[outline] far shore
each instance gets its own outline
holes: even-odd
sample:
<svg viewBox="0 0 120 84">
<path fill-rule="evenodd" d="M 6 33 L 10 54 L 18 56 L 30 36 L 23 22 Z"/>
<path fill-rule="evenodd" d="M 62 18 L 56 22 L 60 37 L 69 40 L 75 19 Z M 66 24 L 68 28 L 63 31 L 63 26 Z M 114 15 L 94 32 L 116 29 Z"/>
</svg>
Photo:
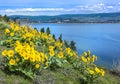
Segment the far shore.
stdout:
<svg viewBox="0 0 120 84">
<path fill-rule="evenodd" d="M 20 22 L 21 25 L 28 24 L 120 24 L 120 22 L 95 22 L 93 23 L 89 22 L 77 23 L 51 23 L 45 22 L 47 23 L 42 23 L 36 22 L 38 23 L 30 22 L 31 23 L 24 22 Z"/>
</svg>

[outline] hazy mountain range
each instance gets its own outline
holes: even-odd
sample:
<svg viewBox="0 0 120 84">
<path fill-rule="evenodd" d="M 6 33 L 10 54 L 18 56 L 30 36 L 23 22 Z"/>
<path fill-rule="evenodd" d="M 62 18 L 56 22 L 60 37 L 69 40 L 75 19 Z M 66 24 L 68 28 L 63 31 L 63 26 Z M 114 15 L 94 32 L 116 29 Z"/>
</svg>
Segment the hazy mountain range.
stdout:
<svg viewBox="0 0 120 84">
<path fill-rule="evenodd" d="M 13 20 L 21 22 L 34 23 L 119 23 L 120 21 L 120 13 L 100 13 L 96 14 L 67 14 L 63 15 L 49 16 L 30 16 L 16 15 L 9 16 L 10 19 Z"/>
</svg>

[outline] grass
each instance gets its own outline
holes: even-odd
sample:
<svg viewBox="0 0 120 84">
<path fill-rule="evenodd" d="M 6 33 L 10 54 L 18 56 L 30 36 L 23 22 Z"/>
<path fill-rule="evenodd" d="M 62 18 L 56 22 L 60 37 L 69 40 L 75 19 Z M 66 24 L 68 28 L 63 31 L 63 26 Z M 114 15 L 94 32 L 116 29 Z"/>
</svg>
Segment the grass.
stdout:
<svg viewBox="0 0 120 84">
<path fill-rule="evenodd" d="M 80 78 L 81 76 L 77 70 L 69 68 L 70 67 L 65 67 L 67 68 L 62 68 L 51 71 L 52 70 L 46 70 L 42 71 L 40 75 L 38 75 L 38 76 L 35 80 L 31 80 L 27 78 L 25 78 L 19 75 L 12 74 L 8 74 L 4 72 L 1 69 L 0 72 L 0 84 L 82 84 Z M 106 73 L 104 77 L 98 78 L 94 84 L 119 84 L 120 80 L 120 77 L 116 76 L 117 75 L 112 74 L 108 71 L 106 71 Z"/>
<path fill-rule="evenodd" d="M 82 75 L 78 73 L 80 72 L 79 71 L 74 69 L 73 68 L 70 64 L 65 64 L 63 68 L 59 68 L 55 70 L 51 70 L 47 69 L 48 70 L 44 70 L 33 80 L 31 80 L 27 78 L 20 75 L 13 74 L 7 73 L 3 71 L 0 68 L 0 84 L 82 84 L 82 80 L 81 79 Z M 120 77 L 116 76 L 118 75 L 113 74 L 108 70 L 106 70 L 106 73 L 104 77 L 101 77 L 96 80 L 94 84 L 120 84 Z M 0 22 L 0 40 L 2 40 L 4 36 L 4 30 L 6 27 L 10 27 L 8 25 L 3 22 Z M 0 46 L 0 53 L 1 53 L 1 52 L 4 48 L 5 47 Z M 0 55 L 0 59 L 2 58 L 1 54 Z"/>
<path fill-rule="evenodd" d="M 0 84 L 33 84 L 31 80 L 27 79 L 25 79 L 22 77 L 18 75 L 10 74 L 8 74 L 4 72 L 1 70 L 0 71 Z"/>
<path fill-rule="evenodd" d="M 120 84 L 120 77 L 116 75 L 111 73 L 111 72 L 107 70 L 105 76 L 98 79 L 98 81 L 99 83 L 97 84 Z"/>
</svg>

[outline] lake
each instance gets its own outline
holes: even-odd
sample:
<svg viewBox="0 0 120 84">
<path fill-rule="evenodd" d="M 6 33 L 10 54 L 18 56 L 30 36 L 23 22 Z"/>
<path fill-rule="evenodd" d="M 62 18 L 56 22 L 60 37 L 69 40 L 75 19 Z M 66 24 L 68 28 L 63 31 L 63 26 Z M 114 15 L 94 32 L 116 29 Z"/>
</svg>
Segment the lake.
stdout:
<svg viewBox="0 0 120 84">
<path fill-rule="evenodd" d="M 48 27 L 50 28 L 51 32 L 51 33 L 56 35 L 56 37 L 60 37 L 59 36 L 61 33 L 63 37 L 63 40 L 67 40 L 69 41 L 74 40 L 76 43 L 77 49 L 79 53 L 80 54 L 84 52 L 84 51 L 91 50 L 92 54 L 94 54 L 98 56 L 98 62 L 97 60 L 96 64 L 104 66 L 107 66 L 109 68 L 113 67 L 111 66 L 113 62 L 113 60 L 115 60 L 119 58 L 120 58 L 120 24 L 65 24 L 45 23 L 41 23 L 39 24 L 29 24 L 33 27 L 38 29 L 39 30 L 44 27 L 46 29 Z"/>
</svg>

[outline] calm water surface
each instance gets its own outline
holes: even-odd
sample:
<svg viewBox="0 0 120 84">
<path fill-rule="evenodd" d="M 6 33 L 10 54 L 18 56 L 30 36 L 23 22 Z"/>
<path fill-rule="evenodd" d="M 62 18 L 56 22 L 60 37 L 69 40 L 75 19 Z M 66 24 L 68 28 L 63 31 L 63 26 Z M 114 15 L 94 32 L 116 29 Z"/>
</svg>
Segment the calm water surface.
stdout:
<svg viewBox="0 0 120 84">
<path fill-rule="evenodd" d="M 92 54 L 94 54 L 98 56 L 98 61 L 96 63 L 100 65 L 106 66 L 110 68 L 113 62 L 113 60 L 115 60 L 119 58 L 120 58 L 120 24 L 50 24 L 47 23 L 43 24 L 31 24 L 31 26 L 38 29 L 39 31 L 43 26 L 46 29 L 48 26 L 50 29 L 52 34 L 55 34 L 57 38 L 61 33 L 63 35 L 63 39 L 70 41 L 73 40 L 77 43 L 76 44 L 78 51 L 80 54 L 84 52 L 84 51 L 91 50 Z"/>
</svg>

